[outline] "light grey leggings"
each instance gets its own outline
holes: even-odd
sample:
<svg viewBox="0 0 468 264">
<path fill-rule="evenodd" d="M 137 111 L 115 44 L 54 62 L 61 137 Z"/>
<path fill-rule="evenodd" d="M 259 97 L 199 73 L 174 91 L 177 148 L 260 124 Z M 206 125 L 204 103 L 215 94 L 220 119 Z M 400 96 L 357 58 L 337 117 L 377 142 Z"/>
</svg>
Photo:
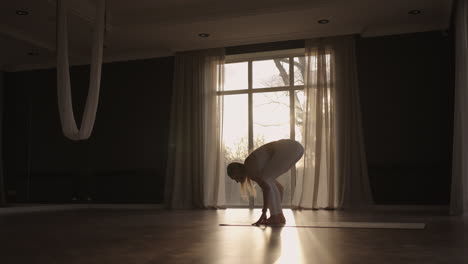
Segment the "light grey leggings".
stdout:
<svg viewBox="0 0 468 264">
<path fill-rule="evenodd" d="M 271 180 L 266 180 L 266 182 L 269 186 L 270 187 L 269 198 L 269 202 L 268 207 L 270 211 L 270 215 L 274 215 L 282 213 L 282 208 L 281 204 L 282 200 L 281 198 L 281 194 L 277 187 L 275 183 L 275 179 Z"/>
</svg>

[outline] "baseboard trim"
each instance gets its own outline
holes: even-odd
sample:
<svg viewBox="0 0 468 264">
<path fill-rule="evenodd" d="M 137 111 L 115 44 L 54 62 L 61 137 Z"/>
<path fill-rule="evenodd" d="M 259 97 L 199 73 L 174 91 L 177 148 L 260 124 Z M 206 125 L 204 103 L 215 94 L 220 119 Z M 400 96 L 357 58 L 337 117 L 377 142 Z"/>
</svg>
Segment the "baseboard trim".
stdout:
<svg viewBox="0 0 468 264">
<path fill-rule="evenodd" d="M 25 213 L 43 212 L 62 211 L 75 210 L 92 209 L 115 210 L 157 210 L 165 208 L 164 204 L 11 204 L 6 207 L 0 208 L 0 215 L 6 214 Z"/>
<path fill-rule="evenodd" d="M 380 211 L 380 210 L 385 211 L 444 211 L 449 212 L 449 205 L 371 205 L 369 206 L 364 206 L 360 207 L 343 209 L 338 209 L 341 210 L 352 211 L 356 210 L 365 211 L 371 211 L 375 210 Z M 229 209 L 250 209 L 244 206 L 229 205 L 224 206 Z M 294 209 L 290 206 L 282 206 L 283 209 Z M 255 205 L 253 209 L 262 208 L 262 205 Z M 301 210 L 315 210 L 308 208 L 302 208 Z M 317 209 L 320 210 L 327 210 L 325 209 Z"/>
<path fill-rule="evenodd" d="M 419 212 L 421 211 L 430 212 L 444 212 L 448 213 L 449 211 L 449 205 L 373 205 L 369 207 L 368 208 L 368 209 L 378 211 L 415 211 Z"/>
<path fill-rule="evenodd" d="M 93 209 L 110 210 L 158 210 L 166 208 L 164 204 L 10 204 L 6 207 L 0 207 L 0 215 L 8 214 L 21 213 L 47 212 L 58 211 Z M 425 212 L 449 213 L 449 205 L 373 205 L 356 209 L 362 211 L 379 211 L 383 212 L 402 211 Z M 227 209 L 249 209 L 241 206 L 226 206 Z M 292 209 L 285 205 L 284 209 Z M 261 206 L 255 206 L 255 209 L 261 208 Z M 310 209 L 301 209 L 304 210 L 312 210 Z M 351 212 L 355 209 L 350 209 Z"/>
</svg>

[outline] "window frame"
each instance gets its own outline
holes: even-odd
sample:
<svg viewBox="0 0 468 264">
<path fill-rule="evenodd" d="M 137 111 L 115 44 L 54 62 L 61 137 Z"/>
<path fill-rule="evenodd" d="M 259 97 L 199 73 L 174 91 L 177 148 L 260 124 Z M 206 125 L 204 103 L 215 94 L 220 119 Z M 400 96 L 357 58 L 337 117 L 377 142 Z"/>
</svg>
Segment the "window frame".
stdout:
<svg viewBox="0 0 468 264">
<path fill-rule="evenodd" d="M 296 140 L 295 129 L 296 124 L 295 115 L 295 92 L 297 91 L 304 90 L 304 85 L 294 85 L 294 62 L 294 57 L 305 57 L 305 49 L 280 50 L 271 52 L 247 53 L 243 54 L 231 55 L 226 56 L 225 64 L 237 63 L 244 62 L 248 63 L 247 71 L 248 77 L 248 88 L 246 89 L 223 91 L 217 91 L 217 96 L 235 95 L 242 94 L 247 94 L 248 100 L 248 152 L 252 152 L 254 147 L 253 114 L 253 94 L 258 93 L 285 91 L 289 92 L 290 122 L 290 139 Z M 261 88 L 253 88 L 253 62 L 256 61 L 280 59 L 289 58 L 289 85 L 284 86 Z M 296 181 L 296 168 L 294 165 L 291 171 L 291 180 L 290 185 L 292 190 L 294 189 Z M 249 208 L 254 208 L 255 204 L 254 197 L 249 200 Z"/>
</svg>

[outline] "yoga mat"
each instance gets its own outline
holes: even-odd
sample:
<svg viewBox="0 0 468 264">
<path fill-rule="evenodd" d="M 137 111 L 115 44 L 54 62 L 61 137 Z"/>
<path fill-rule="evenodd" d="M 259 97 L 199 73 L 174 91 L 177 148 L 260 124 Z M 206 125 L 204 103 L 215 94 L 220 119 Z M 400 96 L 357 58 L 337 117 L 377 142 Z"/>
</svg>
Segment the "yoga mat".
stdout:
<svg viewBox="0 0 468 264">
<path fill-rule="evenodd" d="M 311 224 L 303 225 L 274 225 L 269 227 L 285 227 L 308 228 L 352 228 L 375 229 L 425 229 L 426 225 L 425 223 L 401 223 L 379 222 L 316 222 Z M 257 226 L 249 224 L 219 224 L 219 226 L 233 226 L 268 227 L 264 225 Z"/>
</svg>

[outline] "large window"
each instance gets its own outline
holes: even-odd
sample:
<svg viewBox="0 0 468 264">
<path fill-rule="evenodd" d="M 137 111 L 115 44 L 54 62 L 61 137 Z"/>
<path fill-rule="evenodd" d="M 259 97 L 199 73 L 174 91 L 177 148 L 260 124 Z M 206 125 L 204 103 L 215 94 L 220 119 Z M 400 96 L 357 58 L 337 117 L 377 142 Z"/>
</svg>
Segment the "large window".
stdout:
<svg viewBox="0 0 468 264">
<path fill-rule="evenodd" d="M 302 141 L 302 116 L 304 104 L 304 49 L 275 52 L 248 54 L 226 57 L 224 91 L 220 91 L 218 95 L 223 97 L 224 101 L 223 118 L 223 139 L 225 150 L 225 158 L 226 164 L 235 161 L 243 162 L 251 151 L 268 142 L 286 138 Z M 226 180 L 226 199 L 228 206 L 251 206 L 263 204 L 261 191 L 257 186 L 257 197 L 248 201 L 241 198 L 239 192 L 239 185 L 234 181 Z M 278 180 L 285 188 L 283 205 L 288 206 L 291 202 L 291 190 L 295 183 L 295 168 L 278 178 Z"/>
</svg>

